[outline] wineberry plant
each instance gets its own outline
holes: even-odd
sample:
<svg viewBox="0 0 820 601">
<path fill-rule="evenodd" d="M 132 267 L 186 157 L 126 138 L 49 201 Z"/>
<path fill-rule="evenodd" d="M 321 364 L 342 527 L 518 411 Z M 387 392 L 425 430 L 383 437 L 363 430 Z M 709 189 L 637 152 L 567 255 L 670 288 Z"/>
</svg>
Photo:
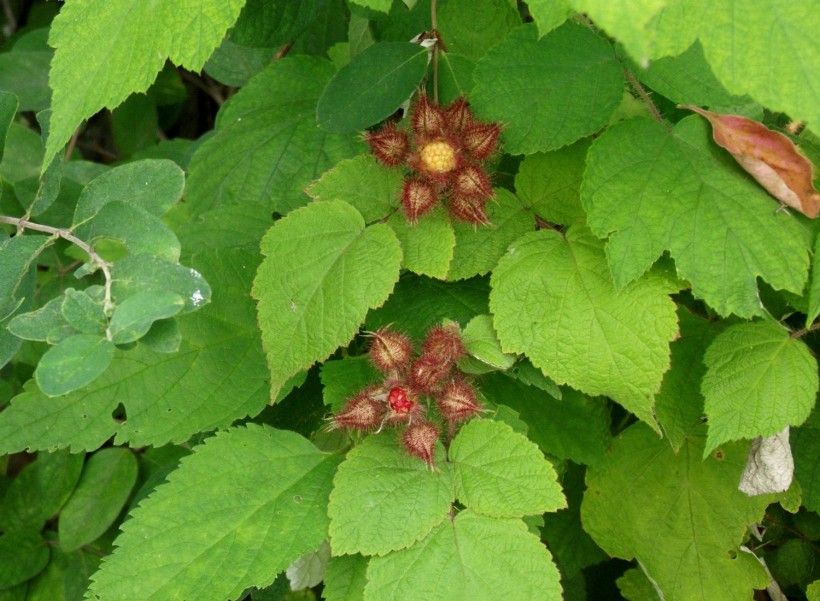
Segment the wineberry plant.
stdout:
<svg viewBox="0 0 820 601">
<path fill-rule="evenodd" d="M 0 0 L 0 601 L 600 601 L 820 601 L 820 415 L 816 410 L 820 340 L 820 200 L 813 167 L 820 162 L 820 10 L 807 0 Z"/>
</svg>

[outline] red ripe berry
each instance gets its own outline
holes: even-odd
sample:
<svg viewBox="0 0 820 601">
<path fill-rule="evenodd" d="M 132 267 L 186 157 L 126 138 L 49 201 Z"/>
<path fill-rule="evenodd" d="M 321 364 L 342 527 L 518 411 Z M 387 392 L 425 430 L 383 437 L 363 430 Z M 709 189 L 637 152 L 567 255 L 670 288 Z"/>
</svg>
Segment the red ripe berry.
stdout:
<svg viewBox="0 0 820 601">
<path fill-rule="evenodd" d="M 473 116 L 464 97 L 460 97 L 443 109 L 448 126 L 452 132 L 461 132 L 469 124 L 473 122 Z"/>
<path fill-rule="evenodd" d="M 437 195 L 435 190 L 430 184 L 418 179 L 405 180 L 402 191 L 401 202 L 404 214 L 409 222 L 414 223 L 422 216 L 434 208 L 437 200 Z"/>
<path fill-rule="evenodd" d="M 377 132 L 370 132 L 366 134 L 365 138 L 377 160 L 384 165 L 393 167 L 402 164 L 407 157 L 409 149 L 409 140 L 406 132 L 399 130 L 393 123 L 389 123 Z"/>
<path fill-rule="evenodd" d="M 370 358 L 376 368 L 385 373 L 406 370 L 409 366 L 412 353 L 412 342 L 404 335 L 388 328 L 382 328 L 373 333 L 369 353 Z"/>
<path fill-rule="evenodd" d="M 375 429 L 381 424 L 384 416 L 384 405 L 371 396 L 374 391 L 373 386 L 361 391 L 350 399 L 343 408 L 333 419 L 331 429 L 340 428 L 344 429 L 365 431 Z"/>
<path fill-rule="evenodd" d="M 390 409 L 398 413 L 408 413 L 415 407 L 416 402 L 409 397 L 406 388 L 399 386 L 393 386 L 388 393 L 388 402 Z"/>
<path fill-rule="evenodd" d="M 458 327 L 454 325 L 441 325 L 430 329 L 423 343 L 422 358 L 431 358 L 437 362 L 442 364 L 451 365 L 466 354 L 466 350 L 463 344 Z"/>
<path fill-rule="evenodd" d="M 453 218 L 475 225 L 488 225 L 490 221 L 486 211 L 487 199 L 466 197 L 462 196 L 453 196 L 449 199 L 448 206 L 449 212 Z"/>
<path fill-rule="evenodd" d="M 438 358 L 431 356 L 421 356 L 413 365 L 411 369 L 410 376 L 411 385 L 420 392 L 429 394 L 439 389 L 442 383 L 448 375 L 452 364 L 441 362 Z"/>
<path fill-rule="evenodd" d="M 438 107 L 431 104 L 425 94 L 419 96 L 412 114 L 412 126 L 416 135 L 429 136 L 435 136 L 445 131 L 446 127 L 446 121 L 443 111 Z"/>
<path fill-rule="evenodd" d="M 492 185 L 487 175 L 481 167 L 473 164 L 467 164 L 459 171 L 454 175 L 453 192 L 453 197 L 460 197 L 489 199 L 493 194 Z"/>
<path fill-rule="evenodd" d="M 501 128 L 497 123 L 487 123 L 473 122 L 466 127 L 462 133 L 463 147 L 474 159 L 482 161 L 490 157 L 495 151 L 497 147 Z"/>
<path fill-rule="evenodd" d="M 419 458 L 426 462 L 429 466 L 433 465 L 436 442 L 437 442 L 440 434 L 438 427 L 433 423 L 426 421 L 420 421 L 409 425 L 402 435 L 402 442 L 407 452 L 411 455 Z"/>
<path fill-rule="evenodd" d="M 468 419 L 476 414 L 481 410 L 475 390 L 466 380 L 460 378 L 449 381 L 435 398 L 436 403 L 440 413 L 449 423 L 454 424 Z"/>
</svg>

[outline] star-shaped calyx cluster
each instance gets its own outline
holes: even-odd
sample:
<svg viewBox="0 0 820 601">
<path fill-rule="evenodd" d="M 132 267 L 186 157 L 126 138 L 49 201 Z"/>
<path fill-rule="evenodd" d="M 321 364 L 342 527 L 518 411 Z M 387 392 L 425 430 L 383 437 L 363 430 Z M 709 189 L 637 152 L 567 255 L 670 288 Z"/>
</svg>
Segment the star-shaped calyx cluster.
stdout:
<svg viewBox="0 0 820 601">
<path fill-rule="evenodd" d="M 390 122 L 377 131 L 366 134 L 366 139 L 378 161 L 387 166 L 394 167 L 404 166 L 410 170 L 404 181 L 401 196 L 401 206 L 408 221 L 414 223 L 422 216 L 432 210 L 440 198 L 444 199 L 450 215 L 456 219 L 474 224 L 488 224 L 486 205 L 493 195 L 492 183 L 483 164 L 496 152 L 501 128 L 498 123 L 487 123 L 476 120 L 463 96 L 447 106 L 435 105 L 423 93 L 415 103 L 410 116 L 411 128 L 409 132 Z"/>
<path fill-rule="evenodd" d="M 348 399 L 345 405 L 332 419 L 331 427 L 357 431 L 380 431 L 387 427 L 400 427 L 402 444 L 409 454 L 417 457 L 432 465 L 436 443 L 441 435 L 441 430 L 437 422 L 444 421 L 452 434 L 458 425 L 481 411 L 476 392 L 471 383 L 457 368 L 456 363 L 466 352 L 457 325 L 442 325 L 430 329 L 423 343 L 421 351 L 417 356 L 409 337 L 389 328 L 383 328 L 371 334 L 369 357 L 373 364 L 383 375 L 383 382 L 364 388 Z"/>
</svg>

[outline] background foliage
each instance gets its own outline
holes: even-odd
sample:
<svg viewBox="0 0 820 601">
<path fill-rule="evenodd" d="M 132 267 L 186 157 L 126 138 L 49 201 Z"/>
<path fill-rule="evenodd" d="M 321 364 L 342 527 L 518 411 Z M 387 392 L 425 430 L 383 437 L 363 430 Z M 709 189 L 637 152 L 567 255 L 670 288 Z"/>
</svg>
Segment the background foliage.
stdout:
<svg viewBox="0 0 820 601">
<path fill-rule="evenodd" d="M 817 544 L 820 539 L 820 419 L 816 407 L 820 247 L 817 222 L 779 204 L 712 140 L 709 123 L 680 103 L 748 117 L 786 134 L 815 164 L 820 160 L 819 11 L 811 0 L 304 0 L 227 0 L 0 0 L 0 601 L 293 600 L 617 599 L 656 600 L 820 599 Z M 474 378 L 485 411 L 435 449 L 435 470 L 405 453 L 393 434 L 354 436 L 327 430 L 325 418 L 359 389 L 378 380 L 362 334 L 390 324 L 420 342 L 428 328 L 447 320 L 460 324 L 468 355 L 458 366 Z M 486 228 L 454 221 L 441 208 L 410 226 L 399 212 L 402 171 L 383 167 L 369 153 L 360 133 L 399 113 L 423 89 L 446 104 L 465 94 L 477 118 L 503 124 L 501 151 L 490 162 L 495 192 Z M 436 27 L 444 44 L 434 52 L 414 37 Z M 738 490 L 752 469 L 757 495 Z"/>
</svg>

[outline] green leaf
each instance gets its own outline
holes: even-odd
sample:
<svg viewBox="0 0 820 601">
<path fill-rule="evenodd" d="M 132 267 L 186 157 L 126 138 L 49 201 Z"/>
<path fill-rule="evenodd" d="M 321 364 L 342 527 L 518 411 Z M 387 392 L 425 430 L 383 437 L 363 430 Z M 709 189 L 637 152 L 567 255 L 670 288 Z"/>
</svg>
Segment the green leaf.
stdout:
<svg viewBox="0 0 820 601">
<path fill-rule="evenodd" d="M 330 80 L 318 101 L 316 112 L 318 124 L 327 131 L 335 133 L 353 133 L 379 122 L 392 114 L 403 102 L 409 98 L 425 74 L 428 60 L 428 51 L 419 45 L 406 42 L 380 42 L 371 46 L 355 57 Z"/>
<path fill-rule="evenodd" d="M 29 274 L 36 259 L 42 251 L 51 242 L 46 236 L 32 235 L 20 235 L 0 242 L 0 320 L 4 319 L 15 312 L 25 298 L 19 293 L 23 290 L 24 281 Z"/>
<path fill-rule="evenodd" d="M 14 335 L 25 340 L 46 341 L 49 337 L 49 333 L 54 330 L 62 328 L 67 325 L 61 311 L 64 297 L 58 296 L 36 310 L 17 315 L 8 322 L 7 329 Z"/>
<path fill-rule="evenodd" d="M 339 411 L 344 405 L 346 400 L 362 389 L 383 379 L 382 375 L 376 369 L 367 356 L 358 356 L 331 360 L 324 363 L 321 367 L 320 377 L 323 387 L 323 398 L 325 405 L 329 405 L 333 412 Z"/>
<path fill-rule="evenodd" d="M 526 354 L 534 365 L 559 384 L 567 384 L 589 394 L 609 396 L 655 428 L 653 398 L 669 365 L 669 342 L 677 333 L 675 305 L 667 295 L 670 289 L 662 278 L 653 274 L 617 292 L 611 282 L 601 244 L 582 228 L 570 228 L 564 237 L 554 230 L 543 230 L 526 235 L 513 244 L 494 272 L 491 281 L 490 307 L 495 319 L 495 326 L 504 351 Z"/>
<path fill-rule="evenodd" d="M 540 447 L 543 452 L 551 456 L 584 464 L 594 464 L 602 459 L 611 442 L 609 409 L 601 399 L 591 399 L 572 389 L 565 390 L 559 399 L 544 391 L 501 374 L 491 374 L 480 378 L 480 388 L 485 397 L 494 403 L 506 405 L 517 411 L 528 427 L 527 436 Z"/>
<path fill-rule="evenodd" d="M 655 409 L 658 421 L 664 434 L 674 450 L 678 451 L 685 441 L 687 435 L 701 426 L 704 409 L 704 401 L 701 392 L 701 382 L 706 371 L 703 359 L 707 349 L 716 336 L 723 328 L 721 322 L 711 322 L 694 315 L 684 308 L 679 308 L 678 313 L 680 328 L 680 337 L 671 343 L 671 366 L 664 376 L 661 388 L 655 399 Z"/>
<path fill-rule="evenodd" d="M 488 313 L 488 288 L 486 280 L 476 278 L 452 283 L 446 283 L 433 279 L 404 273 L 392 294 L 382 308 L 369 312 L 366 324 L 367 329 L 372 331 L 391 324 L 420 343 L 430 327 L 448 319 L 464 326 L 476 315 Z"/>
<path fill-rule="evenodd" d="M 18 585 L 35 576 L 45 568 L 49 561 L 50 553 L 47 543 L 36 530 L 17 530 L 3 533 L 0 537 L 0 589 L 6 589 Z"/>
<path fill-rule="evenodd" d="M 339 160 L 357 154 L 362 145 L 351 136 L 330 135 L 316 128 L 315 111 L 317 99 L 334 70 L 329 61 L 303 56 L 295 56 L 276 61 L 252 79 L 220 109 L 214 133 L 195 153 L 189 168 L 188 197 L 193 205 L 191 209 L 196 216 L 219 207 L 250 204 L 285 213 L 307 203 L 310 198 L 302 192 L 306 186 Z"/>
<path fill-rule="evenodd" d="M 365 8 L 385 13 L 389 12 L 390 8 L 392 4 L 392 0 L 351 0 L 351 3 Z"/>
<path fill-rule="evenodd" d="M 589 468 L 582 512 L 583 526 L 601 547 L 612 556 L 628 559 L 635 558 L 669 601 L 708 599 L 712 601 L 732 601 L 751 598 L 753 588 L 764 588 L 769 580 L 757 560 L 745 561 L 737 547 L 746 539 L 748 526 L 762 519 L 765 508 L 773 499 L 772 495 L 749 497 L 737 490 L 737 484 L 746 461 L 746 445 L 728 444 L 719 455 L 702 461 L 704 439 L 700 433 L 690 436 L 676 455 L 670 445 L 641 423 L 627 429 L 615 442 L 603 463 Z"/>
<path fill-rule="evenodd" d="M 360 555 L 333 556 L 328 565 L 325 576 L 323 594 L 325 601 L 363 601 L 366 582 L 366 572 L 368 560 Z"/>
<path fill-rule="evenodd" d="M 806 328 L 810 326 L 820 314 L 820 236 L 817 236 L 814 247 L 809 289 L 808 292 L 808 308 L 806 318 Z"/>
<path fill-rule="evenodd" d="M 558 601 L 562 598 L 558 572 L 549 553 L 537 537 L 528 532 L 525 524 L 521 520 L 494 519 L 463 510 L 454 520 L 446 520 L 421 541 L 412 547 L 370 560 L 364 597 L 366 601 L 403 601 L 407 599 L 493 601 L 500 599 L 537 599 L 545 601 Z"/>
<path fill-rule="evenodd" d="M 534 21 L 538 28 L 539 35 L 543 36 L 560 25 L 567 19 L 570 14 L 570 0 L 528 0 L 527 6 Z"/>
<path fill-rule="evenodd" d="M 658 594 L 650 581 L 640 568 L 630 568 L 616 581 L 619 590 L 622 596 L 628 601 L 659 601 Z"/>
<path fill-rule="evenodd" d="M 271 373 L 271 397 L 275 398 L 280 388 L 289 377 L 331 354 L 338 346 L 347 344 L 354 336 L 369 309 L 383 304 L 398 279 L 401 251 L 395 236 L 387 225 L 381 224 L 366 227 L 361 215 L 351 206 L 338 200 L 311 204 L 290 214 L 275 224 L 262 239 L 262 252 L 267 256 L 260 266 L 254 284 L 253 295 L 258 301 L 259 323 Z"/>
<path fill-rule="evenodd" d="M 136 482 L 138 469 L 136 458 L 130 450 L 121 448 L 108 448 L 97 452 L 88 459 L 78 485 L 60 513 L 59 528 L 59 537 L 60 547 L 65 551 L 73 551 L 97 539 L 112 525 L 123 508 Z"/>
<path fill-rule="evenodd" d="M 537 446 L 505 424 L 494 420 L 474 419 L 462 427 L 449 448 L 449 455 L 452 463 L 456 496 L 466 506 L 477 513 L 497 517 L 520 517 L 554 511 L 567 506 L 552 464 L 546 460 Z"/>
<path fill-rule="evenodd" d="M 738 97 L 729 93 L 717 79 L 705 59 L 702 46 L 698 41 L 681 54 L 673 57 L 667 57 L 652 61 L 646 70 L 636 66 L 635 73 L 640 80 L 651 88 L 677 103 L 720 108 L 737 106 L 749 102 L 749 98 Z"/>
<path fill-rule="evenodd" d="M 512 367 L 515 362 L 515 357 L 508 354 L 503 353 L 490 315 L 479 315 L 472 319 L 462 331 L 462 340 L 469 355 L 487 365 L 499 370 L 506 370 Z"/>
<path fill-rule="evenodd" d="M 61 314 L 66 323 L 79 333 L 100 335 L 105 332 L 107 321 L 102 305 L 95 300 L 86 291 L 69 288 L 65 290 L 63 302 L 60 307 Z"/>
<path fill-rule="evenodd" d="M 199 71 L 239 15 L 244 0 L 172 0 L 158 4 L 134 4 L 127 0 L 89 0 L 70 4 L 53 20 L 48 43 L 56 49 L 49 71 L 49 84 L 53 91 L 52 105 L 54 110 L 44 163 L 48 165 L 51 159 L 69 138 L 80 123 L 105 107 L 114 108 L 132 93 L 146 91 L 167 60 L 195 72 Z M 88 22 L 95 22 L 95 28 L 89 29 Z M 108 74 L 100 80 L 100 73 Z M 87 85 L 92 79 L 96 85 Z"/>
<path fill-rule="evenodd" d="M 114 355 L 114 344 L 100 335 L 78 334 L 64 339 L 45 353 L 38 364 L 33 375 L 42 392 L 49 396 L 61 396 L 84 386 L 99 377 L 110 365 Z"/>
<path fill-rule="evenodd" d="M 14 118 L 16 114 L 19 105 L 17 97 L 13 94 L 0 89 L 0 161 L 4 158 L 6 144 L 6 140 L 9 130 L 14 122 Z"/>
<path fill-rule="evenodd" d="M 806 589 L 806 595 L 808 601 L 820 601 L 820 580 L 816 580 L 809 584 Z"/>
<path fill-rule="evenodd" d="M 512 193 L 496 187 L 494 200 L 488 204 L 487 212 L 491 225 L 478 227 L 459 221 L 453 223 L 456 239 L 456 245 L 448 276 L 448 280 L 458 280 L 489 273 L 495 266 L 510 244 L 524 234 L 534 229 L 534 218 L 522 203 Z"/>
<path fill-rule="evenodd" d="M 21 111 L 41 111 L 50 105 L 51 92 L 48 86 L 48 73 L 52 52 L 46 43 L 48 32 L 47 28 L 33 30 L 18 37 L 11 51 L 0 54 L 0 89 L 15 95 L 19 99 Z M 5 137 L 0 135 L 0 142 Z"/>
<path fill-rule="evenodd" d="M 275 48 L 257 47 L 250 47 L 234 43 L 231 39 L 225 39 L 208 60 L 204 67 L 206 73 L 221 83 L 230 86 L 239 87 L 243 86 L 254 76 L 268 66 L 276 52 Z"/>
<path fill-rule="evenodd" d="M 181 311 L 185 304 L 184 299 L 175 293 L 151 291 L 152 292 L 140 292 L 128 297 L 117 305 L 112 316 L 110 327 L 113 343 L 118 344 L 125 344 L 142 338 L 149 330 L 155 321 L 172 317 Z"/>
<path fill-rule="evenodd" d="M 80 477 L 84 456 L 80 454 L 70 454 L 66 452 L 46 453 L 41 452 L 33 463 L 28 464 L 10 484 L 0 504 L 0 526 L 5 531 L 28 529 L 39 532 L 46 521 L 58 513 L 73 491 Z"/>
<path fill-rule="evenodd" d="M 265 47 L 272 48 L 280 46 L 286 42 L 299 36 L 317 16 L 319 10 L 324 2 L 323 0 L 306 0 L 298 3 L 284 2 L 271 2 L 267 0 L 248 0 L 245 5 L 230 33 L 230 39 L 239 44 L 255 47 Z"/>
<path fill-rule="evenodd" d="M 508 0 L 449 0 L 440 5 L 437 12 L 439 30 L 446 43 L 447 50 L 464 56 L 473 61 L 482 57 L 488 49 L 504 38 L 512 29 L 521 23 L 518 11 Z"/>
<path fill-rule="evenodd" d="M 329 533 L 334 554 L 347 554 L 382 555 L 390 551 L 406 548 L 423 538 L 436 526 L 447 520 L 453 496 L 453 483 L 449 465 L 443 461 L 444 452 L 440 444 L 436 454 L 436 470 L 431 470 L 423 461 L 409 455 L 397 442 L 396 437 L 388 435 L 371 435 L 349 452 L 336 475 L 327 511 L 330 518 Z"/>
<path fill-rule="evenodd" d="M 505 128 L 502 137 L 504 150 L 512 154 L 529 154 L 539 151 L 555 150 L 602 129 L 620 102 L 623 90 L 623 75 L 610 44 L 587 28 L 570 22 L 554 30 L 539 40 L 534 25 L 519 27 L 487 53 L 478 63 L 474 72 L 475 85 L 471 100 L 478 116 L 486 120 L 504 122 Z"/>
<path fill-rule="evenodd" d="M 799 294 L 803 290 L 808 266 L 808 248 L 799 222 L 790 214 L 776 210 L 776 202 L 736 164 L 728 154 L 713 145 L 707 124 L 697 117 L 690 117 L 678 123 L 671 132 L 655 121 L 636 119 L 613 126 L 594 142 L 589 152 L 581 193 L 590 228 L 600 237 L 608 237 L 607 258 L 616 285 L 620 288 L 641 275 L 668 249 L 674 259 L 679 275 L 691 282 L 693 293 L 723 315 L 736 314 L 745 318 L 761 313 L 756 277 L 761 277 L 776 289 L 785 289 Z"/>
<path fill-rule="evenodd" d="M 200 273 L 193 268 L 189 268 L 148 255 L 133 255 L 116 262 L 112 268 L 112 297 L 118 305 L 135 295 L 173 293 L 185 299 L 182 314 L 195 311 L 210 301 L 211 295 L 211 288 Z"/>
<path fill-rule="evenodd" d="M 102 173 L 87 184 L 78 199 L 74 214 L 73 223 L 75 227 L 91 219 L 109 203 L 118 202 L 142 209 L 157 217 L 161 217 L 180 200 L 185 184 L 184 172 L 173 161 L 166 159 L 144 159 L 120 165 Z"/>
<path fill-rule="evenodd" d="M 789 331 L 778 324 L 762 321 L 731 326 L 716 337 L 703 357 L 707 368 L 701 387 L 705 401 L 705 410 L 708 420 L 708 435 L 704 455 L 726 441 L 774 435 L 788 425 L 800 425 L 808 418 L 813 408 L 818 390 L 817 364 L 808 347 L 801 341 L 790 336 Z"/>
<path fill-rule="evenodd" d="M 403 250 L 403 267 L 412 272 L 441 279 L 447 277 L 449 268 L 454 255 L 454 250 L 456 243 L 454 228 L 442 207 L 438 206 L 416 224 L 409 224 L 403 213 L 396 211 L 387 222 L 397 237 Z"/>
<path fill-rule="evenodd" d="M 802 504 L 811 511 L 820 512 L 820 428 L 813 427 L 817 424 L 808 423 L 800 428 L 793 429 L 791 443 L 795 466 L 795 478 L 799 483 L 802 490 Z"/>
<path fill-rule="evenodd" d="M 400 169 L 391 169 L 379 164 L 371 154 L 363 154 L 340 162 L 308 187 L 306 192 L 315 199 L 322 201 L 335 200 L 345 201 L 359 211 L 368 224 L 386 217 L 398 207 L 404 175 Z"/>
<path fill-rule="evenodd" d="M 104 601 L 191 599 L 236 599 L 249 586 L 265 587 L 297 557 L 316 548 L 326 536 L 327 520 L 325 509 L 332 476 L 339 460 L 319 451 L 305 439 L 294 433 L 251 424 L 219 433 L 196 448 L 152 495 L 142 502 L 123 525 L 113 553 L 105 557 L 90 587 L 89 598 Z"/>
<path fill-rule="evenodd" d="M 584 220 L 585 215 L 580 200 L 580 191 L 586 156 L 590 141 L 582 140 L 568 147 L 549 153 L 538 153 L 524 158 L 515 177 L 515 185 L 516 193 L 524 205 L 530 208 L 537 214 L 550 222 L 568 225 Z"/>
</svg>

